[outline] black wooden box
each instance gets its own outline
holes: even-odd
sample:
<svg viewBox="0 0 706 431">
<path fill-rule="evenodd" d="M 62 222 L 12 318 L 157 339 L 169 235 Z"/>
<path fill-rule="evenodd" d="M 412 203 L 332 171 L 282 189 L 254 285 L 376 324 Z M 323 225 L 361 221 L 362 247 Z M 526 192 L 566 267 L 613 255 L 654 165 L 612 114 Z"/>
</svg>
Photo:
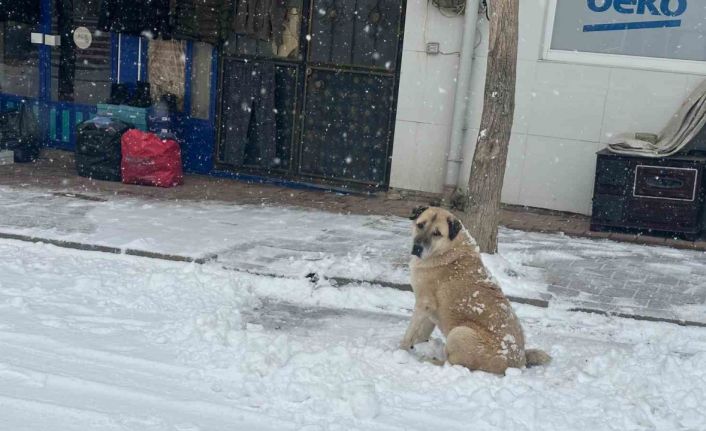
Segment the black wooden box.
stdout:
<svg viewBox="0 0 706 431">
<path fill-rule="evenodd" d="M 706 214 L 704 207 L 706 184 L 704 180 L 706 173 L 706 155 L 681 155 L 658 159 L 614 154 L 607 150 L 603 150 L 597 153 L 597 161 L 591 225 L 591 230 L 636 230 L 668 234 L 674 234 L 692 239 L 698 237 L 706 223 Z"/>
</svg>

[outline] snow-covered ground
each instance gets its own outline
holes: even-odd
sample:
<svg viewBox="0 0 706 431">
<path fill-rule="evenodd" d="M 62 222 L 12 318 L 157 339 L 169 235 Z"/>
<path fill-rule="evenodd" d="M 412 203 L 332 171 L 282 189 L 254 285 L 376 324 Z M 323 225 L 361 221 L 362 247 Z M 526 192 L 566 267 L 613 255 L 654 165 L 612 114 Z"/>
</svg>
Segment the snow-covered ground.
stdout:
<svg viewBox="0 0 706 431">
<path fill-rule="evenodd" d="M 528 345 L 549 350 L 555 361 L 547 367 L 517 370 L 502 378 L 457 367 L 430 365 L 396 349 L 413 304 L 412 294 L 368 285 L 332 286 L 325 284 L 314 285 L 302 279 L 257 276 L 230 271 L 217 264 L 200 265 L 63 249 L 52 246 L 0 240 L 0 385 L 0 430 L 205 430 L 354 430 L 441 429 L 468 430 L 704 430 L 706 422 L 706 330 L 524 306 L 516 307 L 528 336 Z M 438 351 L 441 345 L 438 336 L 425 350 Z"/>
<path fill-rule="evenodd" d="M 216 262 L 226 267 L 255 273 L 300 278 L 313 271 L 321 276 L 408 284 L 409 274 L 407 266 L 411 244 L 409 220 L 397 217 L 347 215 L 276 206 L 237 205 L 232 203 L 152 200 L 120 197 L 107 194 L 96 195 L 94 200 L 39 191 L 0 187 L 0 233 L 20 234 L 36 237 L 199 258 L 217 255 Z M 700 252 L 571 238 L 561 235 L 547 235 L 500 229 L 500 254 L 487 261 L 509 295 L 528 298 L 552 298 L 552 304 L 566 308 L 578 307 L 664 318 L 706 322 L 706 254 Z"/>
<path fill-rule="evenodd" d="M 93 201 L 65 195 L 0 187 L 0 231 L 5 232 L 128 249 L 132 249 L 199 258 L 218 255 L 220 262 L 277 274 L 297 276 L 310 271 L 324 271 L 344 277 L 372 279 L 382 276 L 389 281 L 408 282 L 406 266 L 409 249 L 409 222 L 400 218 L 372 216 L 356 216 L 272 206 L 239 205 L 215 202 L 165 201 L 108 196 L 106 201 Z"/>
<path fill-rule="evenodd" d="M 236 205 L 216 202 L 170 201 L 149 200 L 109 196 L 106 201 L 95 201 L 57 194 L 0 187 L 0 232 L 44 238 L 198 258 L 217 256 L 217 262 L 230 268 L 289 277 L 302 277 L 311 272 L 328 277 L 340 277 L 370 281 L 376 280 L 397 283 L 409 283 L 408 263 L 411 247 L 409 220 L 397 217 L 348 215 L 276 206 Z M 508 293 L 518 296 L 536 297 L 544 287 L 543 283 L 522 284 L 518 280 Z"/>
</svg>

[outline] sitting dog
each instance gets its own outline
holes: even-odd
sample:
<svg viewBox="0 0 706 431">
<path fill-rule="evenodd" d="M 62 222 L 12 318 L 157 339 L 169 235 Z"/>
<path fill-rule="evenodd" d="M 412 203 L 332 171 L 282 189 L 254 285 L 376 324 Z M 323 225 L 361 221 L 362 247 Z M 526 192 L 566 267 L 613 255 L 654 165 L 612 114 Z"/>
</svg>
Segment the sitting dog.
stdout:
<svg viewBox="0 0 706 431">
<path fill-rule="evenodd" d="M 551 357 L 541 350 L 525 350 L 523 330 L 509 302 L 498 285 L 493 281 L 483 264 L 475 242 L 455 216 L 446 210 L 439 208 L 420 207 L 415 209 L 411 218 L 414 222 L 414 239 L 411 264 L 411 281 L 416 301 L 412 319 L 401 343 L 401 348 L 409 350 L 417 343 L 427 341 L 437 324 L 446 338 L 446 354 L 448 362 L 454 365 L 462 365 L 472 370 L 480 370 L 497 374 L 504 374 L 506 369 L 550 363 Z"/>
</svg>

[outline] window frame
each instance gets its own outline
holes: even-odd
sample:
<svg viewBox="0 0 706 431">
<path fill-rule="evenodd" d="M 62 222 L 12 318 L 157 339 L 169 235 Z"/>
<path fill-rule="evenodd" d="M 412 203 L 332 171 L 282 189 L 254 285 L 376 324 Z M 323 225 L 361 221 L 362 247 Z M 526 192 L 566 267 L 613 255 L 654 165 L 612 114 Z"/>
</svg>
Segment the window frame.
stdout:
<svg viewBox="0 0 706 431">
<path fill-rule="evenodd" d="M 674 59 L 666 58 L 635 56 L 620 54 L 612 54 L 559 50 L 551 48 L 557 4 L 559 0 L 548 0 L 546 13 L 544 37 L 542 49 L 542 61 L 580 64 L 593 66 L 616 67 L 667 72 L 694 74 L 706 75 L 706 60 L 702 61 Z"/>
</svg>

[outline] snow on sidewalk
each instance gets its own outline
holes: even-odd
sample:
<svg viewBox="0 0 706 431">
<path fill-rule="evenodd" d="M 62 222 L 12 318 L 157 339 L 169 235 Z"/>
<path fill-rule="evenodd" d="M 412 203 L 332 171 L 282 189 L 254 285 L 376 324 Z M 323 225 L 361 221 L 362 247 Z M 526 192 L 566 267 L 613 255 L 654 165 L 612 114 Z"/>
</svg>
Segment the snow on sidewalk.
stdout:
<svg viewBox="0 0 706 431">
<path fill-rule="evenodd" d="M 81 198 L 0 187 L 0 232 L 18 234 L 126 249 L 132 249 L 197 258 L 217 255 L 219 263 L 231 267 L 292 277 L 302 277 L 313 271 L 325 276 L 404 283 L 409 281 L 408 264 L 411 246 L 409 220 L 393 217 L 348 215 L 273 206 L 236 205 L 213 202 L 180 202 L 109 197 L 106 201 L 85 200 Z M 530 295 L 534 289 L 524 292 Z"/>
<path fill-rule="evenodd" d="M 63 249 L 52 246 L 0 240 L 0 403 L 0 430 L 155 430 L 399 430 L 403 429 L 556 430 L 699 430 L 706 421 L 706 330 L 523 306 L 517 307 L 531 346 L 547 349 L 555 358 L 551 366 L 511 372 L 503 378 L 455 367 L 436 367 L 396 349 L 413 304 L 413 294 L 363 285 L 334 287 L 324 284 L 315 286 L 304 280 L 256 276 L 225 270 L 216 265 L 200 265 Z M 436 339 L 425 350 L 439 352 L 440 342 Z"/>
<path fill-rule="evenodd" d="M 409 276 L 410 222 L 396 217 L 346 215 L 274 206 L 251 206 L 208 202 L 148 200 L 101 195 L 102 201 L 4 187 L 0 187 L 0 233 L 11 233 L 198 258 L 218 255 L 217 262 L 230 268 L 297 278 L 315 271 L 322 276 L 408 284 Z M 607 311 L 706 323 L 706 253 L 575 238 L 500 229 L 500 254 L 487 261 L 507 294 L 527 298 L 544 298 L 553 296 L 552 304 L 566 308 L 580 307 Z"/>
</svg>

